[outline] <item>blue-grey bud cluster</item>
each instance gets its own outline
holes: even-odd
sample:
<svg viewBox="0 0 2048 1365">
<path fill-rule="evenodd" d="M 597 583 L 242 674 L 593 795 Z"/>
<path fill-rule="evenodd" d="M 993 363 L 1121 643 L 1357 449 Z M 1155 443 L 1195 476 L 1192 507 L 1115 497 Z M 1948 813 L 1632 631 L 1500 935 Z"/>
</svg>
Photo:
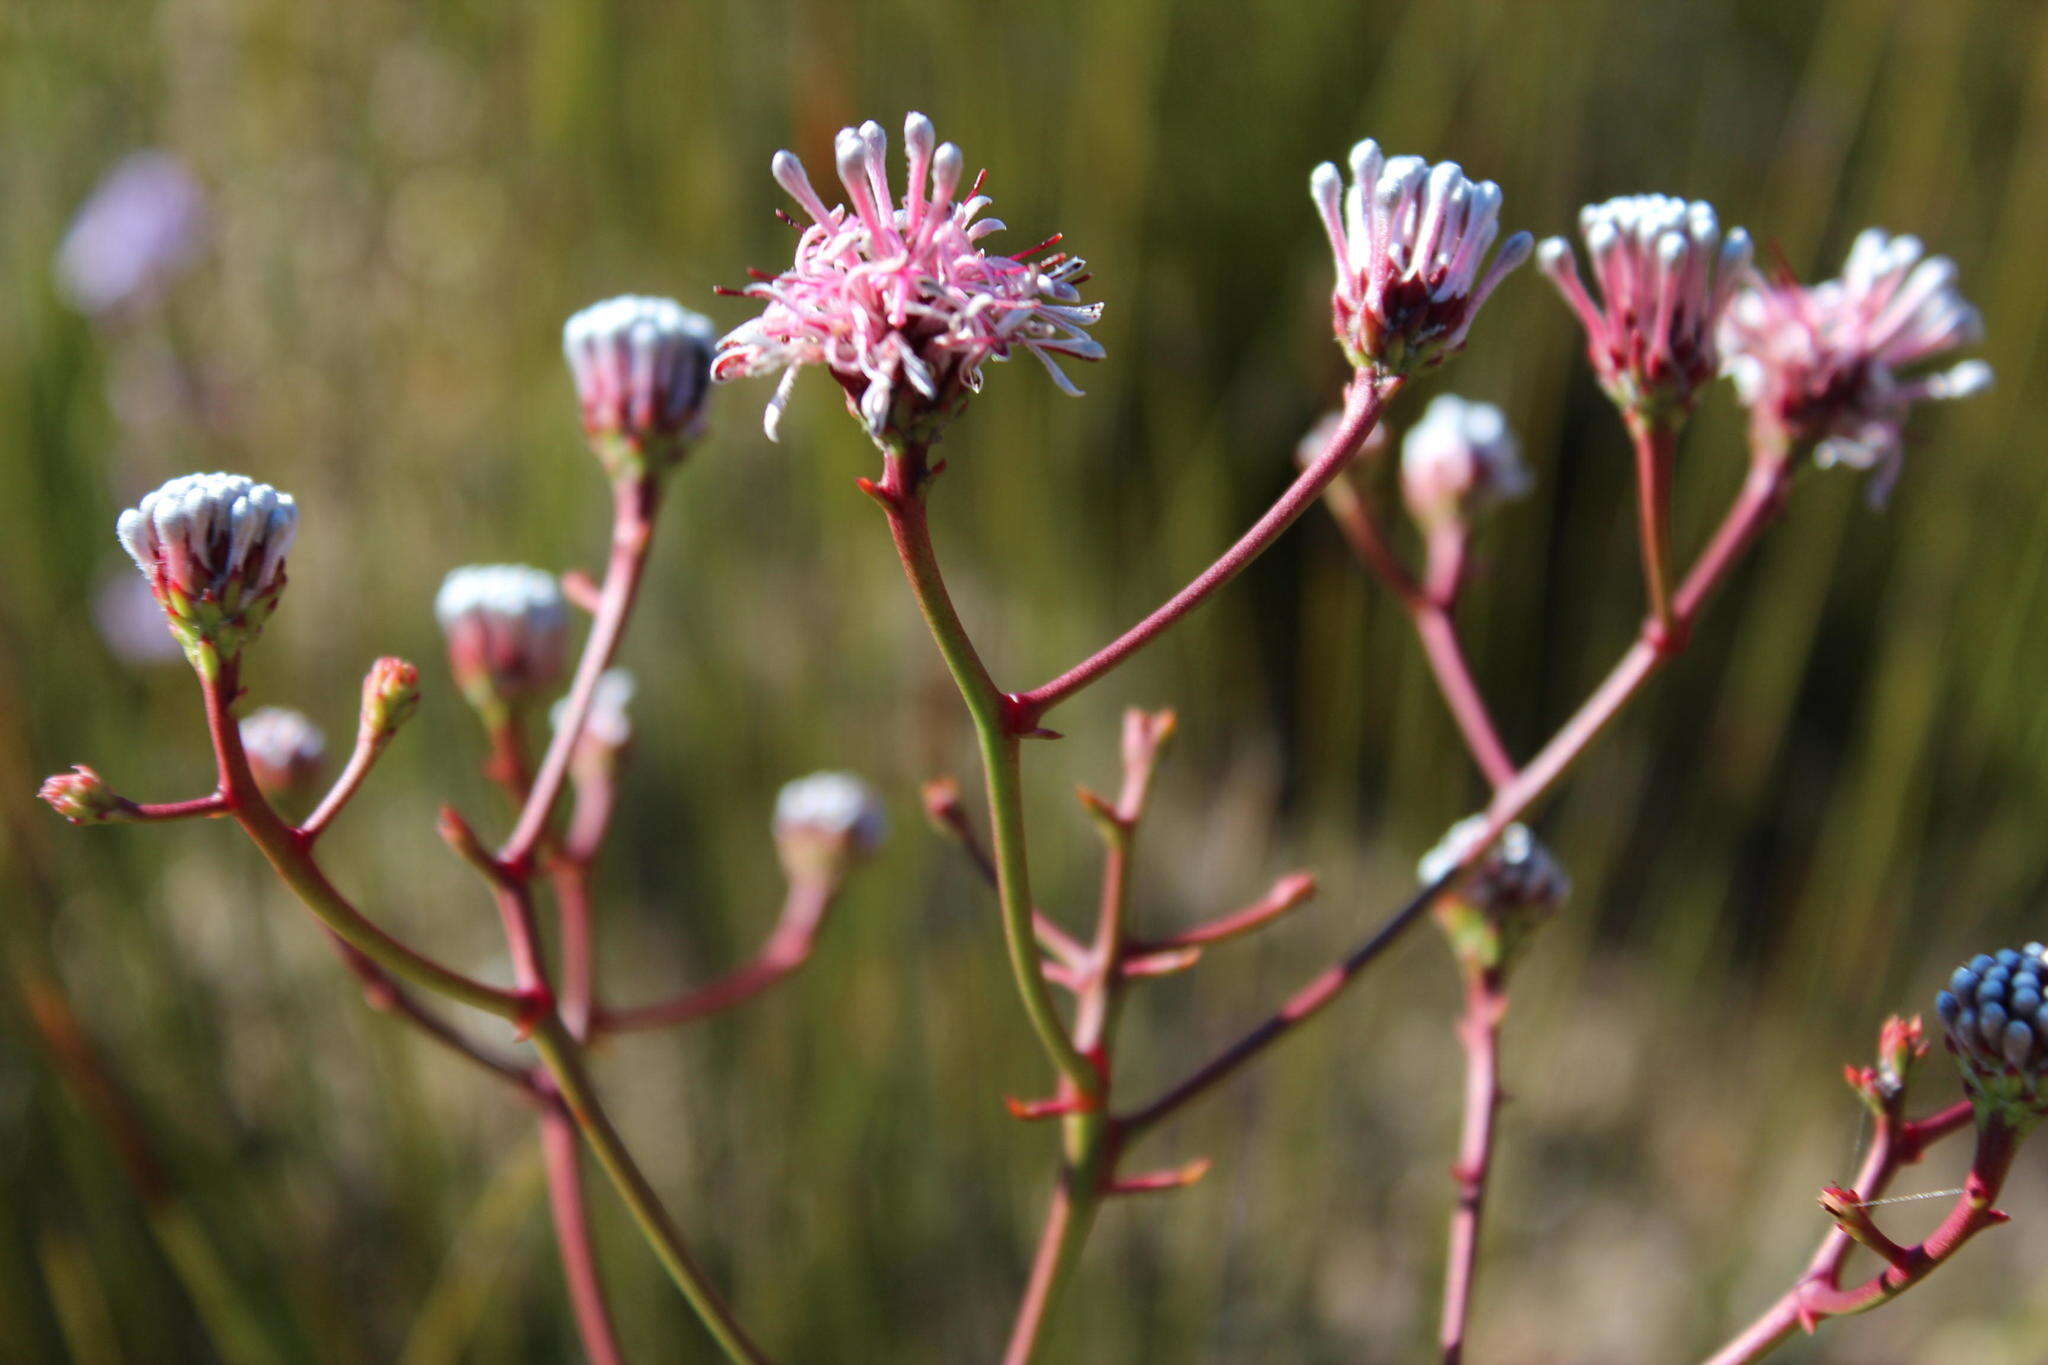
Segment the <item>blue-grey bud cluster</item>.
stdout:
<svg viewBox="0 0 2048 1365">
<path fill-rule="evenodd" d="M 2048 1065 L 2048 999 L 2044 999 L 2044 982 L 2048 982 L 2048 950 L 2038 941 L 2019 949 L 2003 949 L 1994 954 L 1981 954 L 1954 971 L 1947 988 L 1937 994 L 1936 1008 L 1945 1026 L 1947 1044 L 1962 1069 L 1965 1087 L 1981 1110 L 1990 1106 L 2015 1123 L 2032 1123 L 2048 1104 L 2039 1082 Z"/>
</svg>

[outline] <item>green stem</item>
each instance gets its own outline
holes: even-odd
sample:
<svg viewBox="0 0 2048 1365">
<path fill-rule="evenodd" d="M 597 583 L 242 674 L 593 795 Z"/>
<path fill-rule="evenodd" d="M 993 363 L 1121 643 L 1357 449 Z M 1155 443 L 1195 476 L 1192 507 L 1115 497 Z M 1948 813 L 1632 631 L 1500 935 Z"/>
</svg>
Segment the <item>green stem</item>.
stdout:
<svg viewBox="0 0 2048 1365">
<path fill-rule="evenodd" d="M 583 1066 L 579 1048 L 558 1016 L 551 1013 L 539 1023 L 532 1039 L 537 1052 L 555 1080 L 562 1099 L 640 1229 L 664 1267 L 730 1360 L 747 1365 L 764 1365 L 768 1358 L 754 1345 L 690 1253 L 662 1203 L 603 1108 Z"/>
<path fill-rule="evenodd" d="M 1011 970 L 1028 1016 L 1050 1060 L 1065 1079 L 1085 1095 L 1095 1098 L 1101 1089 L 1098 1072 L 1076 1048 L 1063 1023 L 1040 968 L 1033 925 L 1023 807 L 1019 738 L 1010 724 L 1006 700 L 991 678 L 948 595 L 929 536 L 923 497 L 930 475 L 922 448 L 904 447 L 885 451 L 885 480 L 863 485 L 884 508 L 907 579 L 942 658 L 963 699 L 976 730 L 985 771 L 1002 922 Z"/>
</svg>

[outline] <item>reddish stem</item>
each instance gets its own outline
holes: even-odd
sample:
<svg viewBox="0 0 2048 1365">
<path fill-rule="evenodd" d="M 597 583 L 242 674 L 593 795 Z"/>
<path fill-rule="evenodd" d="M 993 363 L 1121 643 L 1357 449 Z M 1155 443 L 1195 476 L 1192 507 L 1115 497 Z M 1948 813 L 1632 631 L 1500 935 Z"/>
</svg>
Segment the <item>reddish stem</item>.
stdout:
<svg viewBox="0 0 2048 1365">
<path fill-rule="evenodd" d="M 1357 558 L 1393 592 L 1407 610 L 1437 684 L 1467 746 L 1490 783 L 1497 789 L 1513 778 L 1516 768 L 1471 670 L 1455 624 L 1454 606 L 1464 574 L 1467 537 L 1462 527 L 1449 528 L 1429 538 L 1427 584 L 1419 585 L 1388 547 L 1369 506 L 1349 478 L 1334 481 L 1324 497 L 1326 505 Z"/>
<path fill-rule="evenodd" d="M 1267 925 L 1312 898 L 1319 889 L 1315 877 L 1307 873 L 1294 873 L 1280 878 L 1266 895 L 1253 904 L 1185 931 L 1159 939 L 1135 942 L 1130 946 L 1133 953 L 1148 954 L 1210 945 L 1243 936 Z"/>
<path fill-rule="evenodd" d="M 359 727 L 357 739 L 349 760 L 343 771 L 315 809 L 300 826 L 300 835 L 309 842 L 318 838 L 353 798 L 362 786 L 389 738 L 389 732 L 382 733 Z"/>
<path fill-rule="evenodd" d="M 1489 709 L 1471 672 L 1450 609 L 1418 598 L 1411 606 L 1411 619 L 1440 691 L 1471 753 L 1490 783 L 1499 790 L 1515 778 L 1517 768 L 1498 732 Z"/>
<path fill-rule="evenodd" d="M 206 796 L 179 801 L 158 803 L 136 803 L 123 800 L 115 818 L 133 822 L 168 822 L 194 818 L 212 818 L 230 813 L 228 799 L 219 791 Z"/>
<path fill-rule="evenodd" d="M 1670 496 L 1678 426 L 1669 420 L 1640 417 L 1632 408 L 1625 415 L 1634 446 L 1638 497 L 1638 529 L 1645 586 L 1651 618 L 1661 632 L 1673 627 L 1673 608 L 1670 598 Z"/>
<path fill-rule="evenodd" d="M 1888 1301 L 1924 1279 L 1952 1256 L 1975 1234 L 2006 1219 L 1992 1207 L 2013 1162 L 2019 1135 L 1994 1118 L 1979 1124 L 1977 1144 L 1964 1190 L 1937 1230 L 1917 1246 L 1900 1248 L 1883 1268 L 1859 1285 L 1845 1288 L 1838 1285 L 1839 1269 L 1851 1238 L 1839 1228 L 1831 1232 L 1809 1272 L 1751 1325 L 1709 1359 L 1708 1365 L 1744 1365 L 1762 1358 L 1801 1328 L 1811 1333 L 1825 1318 L 1866 1311 Z M 1901 1162 L 1883 1155 L 1875 1141 L 1854 1196 L 1867 1205 Z M 1937 1128 L 1947 1113 L 1922 1122 Z M 1941 1135 L 1958 1129 L 1938 1128 Z"/>
<path fill-rule="evenodd" d="M 1501 1023 L 1508 1005 L 1503 983 L 1494 972 L 1472 971 L 1467 974 L 1465 1011 L 1456 1030 L 1466 1056 L 1464 1115 L 1458 1158 L 1453 1173 L 1459 1191 L 1451 1222 L 1439 1340 L 1443 1365 L 1457 1365 L 1462 1360 L 1478 1253 L 1478 1244 L 1493 1150 L 1495 1123 L 1501 1099 L 1498 1047 Z"/>
<path fill-rule="evenodd" d="M 1361 372 L 1347 389 L 1343 417 L 1325 448 L 1271 507 L 1225 553 L 1156 610 L 1093 655 L 1043 685 L 1010 698 L 1014 725 L 1018 733 L 1031 732 L 1050 709 L 1099 679 L 1158 637 L 1235 577 L 1277 539 L 1350 464 L 1374 426 L 1383 407 L 1401 387 L 1398 379 L 1375 382 Z"/>
<path fill-rule="evenodd" d="M 384 970 L 409 977 L 459 1001 L 507 1019 L 519 1019 L 527 1003 L 522 993 L 495 987 L 461 974 L 403 943 L 364 917 L 326 878 L 303 835 L 283 822 L 263 798 L 250 770 L 231 705 L 238 689 L 236 664 L 229 660 L 199 673 L 223 798 L 230 812 L 282 878 L 332 930 Z"/>
<path fill-rule="evenodd" d="M 619 1344 L 596 1258 L 584 1193 L 577 1128 L 558 1100 L 543 1111 L 540 1128 L 554 1226 L 566 1285 L 589 1365 L 623 1365 L 625 1358 Z"/>
<path fill-rule="evenodd" d="M 643 1030 L 690 1022 L 743 1004 L 803 966 L 813 952 L 825 914 L 838 893 L 837 885 L 814 881 L 793 882 L 774 930 L 755 960 L 717 980 L 664 1001 L 620 1009 L 597 1008 L 592 1019 L 592 1031 L 598 1033 Z"/>
<path fill-rule="evenodd" d="M 1474 841 L 1461 865 L 1415 893 L 1358 947 L 1310 981 L 1275 1012 L 1176 1085 L 1124 1120 L 1126 1131 L 1140 1133 L 1210 1089 L 1323 1008 L 1430 907 L 1445 886 L 1482 857 L 1500 833 L 1548 790 L 1682 643 L 1688 627 L 1761 530 L 1780 510 L 1791 467 L 1780 452 L 1762 451 L 1754 462 L 1750 476 L 1673 602 L 1679 629 L 1662 636 L 1659 644 L 1638 638 L 1596 691 L 1532 761 L 1496 793 L 1487 810 L 1489 822 L 1485 837 Z"/>
<path fill-rule="evenodd" d="M 564 703 L 564 711 L 514 829 L 498 853 L 499 860 L 512 867 L 527 866 L 545 834 L 547 824 L 569 774 L 570 761 L 588 718 L 600 677 L 613 660 L 644 576 L 661 486 L 652 476 L 618 481 L 615 485 L 614 520 L 610 557 L 602 592 L 574 681 Z"/>
</svg>

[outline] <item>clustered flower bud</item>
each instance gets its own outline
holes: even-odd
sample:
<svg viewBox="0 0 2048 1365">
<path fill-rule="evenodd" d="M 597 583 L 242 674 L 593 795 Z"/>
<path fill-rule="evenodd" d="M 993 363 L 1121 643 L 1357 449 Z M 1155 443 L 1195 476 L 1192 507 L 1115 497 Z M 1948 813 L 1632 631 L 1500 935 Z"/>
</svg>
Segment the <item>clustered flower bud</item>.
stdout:
<svg viewBox="0 0 2048 1365">
<path fill-rule="evenodd" d="M 457 568 L 447 575 L 436 597 L 435 613 L 448 645 L 451 667 L 463 695 L 491 723 L 503 718 L 504 709 L 548 690 L 558 682 L 566 664 L 571 613 L 555 577 L 541 569 L 520 565 L 474 565 Z"/>
<path fill-rule="evenodd" d="M 681 457 L 689 443 L 701 432 L 715 329 L 708 319 L 666 298 L 624 295 L 590 306 L 572 316 L 564 326 L 563 347 L 579 397 L 584 427 L 594 449 L 615 479 L 665 467 Z"/>
<path fill-rule="evenodd" d="M 107 174 L 75 216 L 58 250 L 55 274 L 62 291 L 81 312 L 98 316 L 147 305 L 200 255 L 207 237 L 207 210 L 203 191 L 183 164 L 165 151 L 144 151 L 127 156 Z"/>
<path fill-rule="evenodd" d="M 1426 532 L 1462 526 L 1479 514 L 1503 502 L 1528 495 L 1534 482 L 1520 459 L 1518 443 L 1498 406 L 1440 393 L 1402 440 L 1400 469 L 1402 490 L 1409 512 Z"/>
<path fill-rule="evenodd" d="M 316 725 L 306 715 L 289 708 L 268 706 L 256 709 L 240 723 L 240 737 L 258 788 L 268 796 L 294 795 L 307 789 L 318 778 L 325 755 L 325 738 Z"/>
<path fill-rule="evenodd" d="M 413 713 L 419 704 L 419 671 L 416 665 L 398 657 L 387 656 L 376 659 L 364 680 L 358 733 L 365 742 L 375 745 L 384 744 Z"/>
<path fill-rule="evenodd" d="M 42 783 L 37 796 L 70 823 L 78 825 L 100 823 L 118 818 L 131 809 L 131 803 L 108 787 L 93 768 L 77 764 L 70 772 L 52 775 Z"/>
<path fill-rule="evenodd" d="M 261 632 L 285 584 L 284 562 L 297 532 L 298 513 L 292 496 L 238 474 L 190 474 L 169 481 L 118 518 L 117 536 L 148 580 L 188 658 L 204 672 L 213 666 L 202 645 L 230 658 Z"/>
<path fill-rule="evenodd" d="M 819 772 L 792 781 L 782 786 L 775 803 L 772 827 L 780 858 L 791 882 L 822 880 L 836 883 L 858 862 L 877 851 L 887 836 L 888 822 L 880 797 L 859 776 L 844 772 Z"/>
<path fill-rule="evenodd" d="M 1570 881 L 1561 864 L 1524 825 L 1510 824 L 1470 871 L 1439 899 L 1434 910 L 1458 960 L 1468 971 L 1504 974 L 1536 928 L 1570 896 Z M 1489 819 L 1481 813 L 1459 821 L 1417 865 L 1418 879 L 1425 885 L 1432 885 L 1462 863 L 1488 828 Z"/>
<path fill-rule="evenodd" d="M 2048 1112 L 2048 1088 L 2041 1083 L 2048 1070 L 2048 1000 L 2044 1000 L 2044 981 L 2048 981 L 2048 952 L 2040 942 L 2030 942 L 2023 947 L 1979 955 L 1956 970 L 1935 1001 L 1945 1028 L 1945 1042 L 1961 1069 L 1964 1087 L 1982 1119 L 1995 1119 L 2022 1132 Z"/>
<path fill-rule="evenodd" d="M 1957 290 L 1957 269 L 1947 257 L 1928 256 L 1919 239 L 1872 228 L 1857 236 L 1840 278 L 1805 287 L 1790 280 L 1756 280 L 1729 304 L 1720 335 L 1725 367 L 1761 435 L 1780 445 L 1813 449 L 1817 464 L 1874 470 L 1870 498 L 1881 504 L 1898 477 L 1903 458 L 1904 426 L 1912 405 L 1924 399 L 1957 399 L 1988 389 L 1994 376 L 1989 365 L 1976 359 L 1908 377 L 1900 371 L 1982 337 L 1981 317 Z"/>
<path fill-rule="evenodd" d="M 1581 209 L 1580 227 L 1602 303 L 1596 303 L 1581 281 L 1571 244 L 1561 236 L 1545 240 L 1538 250 L 1539 264 L 1578 315 L 1586 331 L 1588 356 L 1604 388 L 1622 411 L 1650 418 L 1690 412 L 1699 392 L 1720 368 L 1715 332 L 1735 288 L 1747 271 L 1753 250 L 1748 233 L 1738 226 L 1723 236 L 1712 205 L 1659 194 L 1622 196 Z"/>
<path fill-rule="evenodd" d="M 905 121 L 907 188 L 899 202 L 888 183 L 885 131 L 873 121 L 838 132 L 834 159 L 849 205 L 826 207 L 796 155 L 780 150 L 770 163 L 773 177 L 812 221 L 802 229 L 791 268 L 736 292 L 765 301 L 763 313 L 719 341 L 712 374 L 719 382 L 781 370 L 784 375 L 765 413 L 764 429 L 773 440 L 796 375 L 803 365 L 823 365 L 843 388 L 849 408 L 876 441 L 930 442 L 983 384 L 983 363 L 1026 351 L 1042 362 L 1062 391 L 1079 394 L 1053 357 L 1096 361 L 1104 351 L 1084 330 L 1099 319 L 1102 305 L 1081 303 L 1076 286 L 1085 280 L 1085 262 L 1061 252 L 1034 263 L 1026 261 L 1039 247 L 1011 256 L 986 253 L 977 243 L 1005 225 L 979 216 L 992 201 L 981 192 L 982 175 L 961 191 L 965 157 L 953 143 L 938 144 L 931 120 L 914 112 Z"/>
<path fill-rule="evenodd" d="M 1526 231 L 1510 235 L 1488 266 L 1487 253 L 1499 233 L 1500 187 L 1492 181 L 1472 182 L 1454 162 L 1431 164 L 1416 156 L 1384 157 L 1376 141 L 1356 143 L 1349 156 L 1353 183 L 1345 189 L 1338 167 L 1326 161 L 1311 174 L 1311 192 L 1332 245 L 1337 277 L 1332 300 L 1335 335 L 1354 367 L 1392 378 L 1436 365 L 1461 349 L 1476 313 L 1501 280 L 1529 257 L 1534 239 Z"/>
</svg>

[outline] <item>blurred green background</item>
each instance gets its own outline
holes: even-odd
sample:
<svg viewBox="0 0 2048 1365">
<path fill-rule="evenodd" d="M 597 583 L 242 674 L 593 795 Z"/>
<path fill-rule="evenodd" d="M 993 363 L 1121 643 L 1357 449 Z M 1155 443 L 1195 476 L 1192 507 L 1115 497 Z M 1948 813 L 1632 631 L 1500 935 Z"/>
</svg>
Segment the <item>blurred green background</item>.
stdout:
<svg viewBox="0 0 2048 1365">
<path fill-rule="evenodd" d="M 526 1112 L 361 1006 L 307 921 L 230 827 L 68 830 L 31 798 L 40 775 L 83 760 L 145 799 L 196 794 L 209 770 L 190 676 L 111 654 L 89 608 L 120 559 L 113 515 L 169 475 L 224 466 L 280 483 L 304 508 L 290 591 L 252 666 L 254 699 L 302 706 L 345 743 L 362 666 L 384 651 L 429 664 L 428 702 L 330 843 L 335 873 L 375 915 L 475 971 L 502 971 L 493 911 L 431 832 L 439 801 L 502 820 L 439 655 L 428 604 L 443 572 L 473 559 L 595 566 L 606 491 L 578 440 L 557 328 L 576 306 L 621 290 L 671 293 L 729 327 L 750 311 L 708 290 L 787 259 L 767 157 L 789 145 L 826 176 L 834 128 L 919 107 L 991 177 L 1012 250 L 1058 228 L 1093 264 L 1109 357 L 1065 400 L 1028 364 L 1001 371 L 950 440 L 933 519 L 963 609 L 1007 684 L 1033 684 L 1097 644 L 1204 564 L 1285 483 L 1295 438 L 1336 396 L 1325 247 L 1304 192 L 1308 168 L 1366 134 L 1501 181 L 1509 227 L 1564 231 L 1583 200 L 1650 188 L 1709 198 L 1808 278 L 1831 272 L 1862 225 L 1916 232 L 1953 257 L 1987 318 L 1996 392 L 1927 414 L 1891 510 L 1866 511 L 1856 477 L 1816 475 L 1675 668 L 1592 755 L 1541 821 L 1579 888 L 1524 970 L 1506 1045 L 1510 1090 L 1472 1357 L 1501 1363 L 1677 1361 L 1701 1354 L 1790 1282 L 1822 1228 L 1811 1193 L 1852 1173 L 1859 1108 L 1837 1079 L 1892 1008 L 1922 1008 L 1955 959 L 2042 933 L 2048 470 L 2034 443 L 2048 287 L 2048 12 L 2030 0 L 1243 4 L 1060 0 L 1026 7 L 765 0 L 609 4 L 97 0 L 0 8 L 0 950 L 0 1359 L 540 1362 L 574 1356 Z M 885 790 L 898 828 L 800 979 L 731 1018 L 610 1047 L 600 1069 L 623 1124 L 741 1312 L 782 1360 L 988 1360 L 1008 1321 L 1053 1165 L 1052 1136 L 1003 1115 L 1044 1073 L 1005 977 L 991 900 L 917 816 L 921 778 L 974 771 L 969 736 L 856 477 L 875 463 L 828 382 L 808 376 L 776 447 L 758 432 L 766 384 L 718 393 L 714 435 L 679 478 L 629 662 L 643 680 L 628 805 L 601 873 L 608 994 L 638 1001 L 738 962 L 767 929 L 778 884 L 765 818 L 777 784 L 816 767 L 856 767 Z M 1173 703 L 1184 720 L 1143 853 L 1140 924 L 1186 924 L 1308 865 L 1326 892 L 1285 926 L 1143 993 L 1125 1024 L 1130 1093 L 1173 1079 L 1364 932 L 1408 888 L 1413 859 L 1481 796 L 1406 631 L 1317 512 L 1214 606 L 1058 716 L 1068 740 L 1028 752 L 1039 894 L 1076 924 L 1093 896 L 1094 842 L 1068 791 L 1112 782 L 1119 708 Z M 1457 1096 L 1449 958 L 1423 929 L 1317 1025 L 1147 1146 L 1156 1159 L 1217 1158 L 1199 1189 L 1106 1214 L 1047 1356 L 1076 1362 L 1417 1360 L 1433 1323 Z M 1519 753 L 1546 737 L 1624 645 L 1639 613 L 1625 446 L 1553 292 L 1526 269 L 1489 304 L 1466 354 L 1401 402 L 1396 427 L 1444 386 L 1509 408 L 1541 488 L 1494 520 L 1466 617 L 1477 665 Z M 2048 1354 L 2048 1177 L 2028 1152 L 2007 1200 L 2018 1218 L 1898 1304 L 1788 1347 L 1788 1361 L 2031 1363 Z M 204 259 L 143 316 L 94 326 L 61 301 L 50 265 L 69 216 L 111 163 L 142 146 L 174 150 L 206 187 L 213 235 Z M 706 1341 L 601 1186 L 592 1190 L 628 1347 L 646 1360 L 708 1360 Z M 146 1124 L 164 1195 L 149 1205 L 30 1014 L 63 992 Z M 1678 488 L 1680 534 L 1696 543 L 1741 477 L 1741 419 L 1724 389 L 1693 426 Z M 1908 1189 L 1957 1184 L 1963 1154 L 1941 1152 Z M 1938 1055 L 1918 1087 L 1930 1108 L 1956 1092 Z M 1895 1209 L 1902 1234 L 1945 1205 Z"/>
</svg>

